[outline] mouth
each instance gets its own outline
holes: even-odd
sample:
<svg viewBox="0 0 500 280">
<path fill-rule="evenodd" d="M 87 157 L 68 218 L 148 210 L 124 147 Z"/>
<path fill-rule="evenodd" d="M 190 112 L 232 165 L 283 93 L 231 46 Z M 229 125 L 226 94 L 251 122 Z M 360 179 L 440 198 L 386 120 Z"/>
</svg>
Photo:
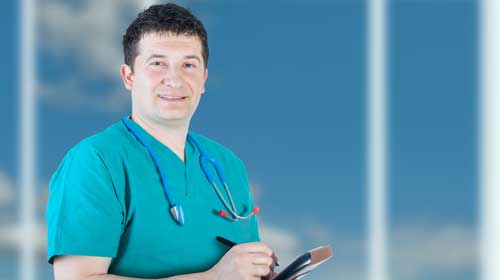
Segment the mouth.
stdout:
<svg viewBox="0 0 500 280">
<path fill-rule="evenodd" d="M 164 95 L 158 94 L 157 96 L 163 100 L 172 101 L 181 101 L 186 99 L 188 97 L 186 96 L 178 96 L 168 95 Z"/>
</svg>

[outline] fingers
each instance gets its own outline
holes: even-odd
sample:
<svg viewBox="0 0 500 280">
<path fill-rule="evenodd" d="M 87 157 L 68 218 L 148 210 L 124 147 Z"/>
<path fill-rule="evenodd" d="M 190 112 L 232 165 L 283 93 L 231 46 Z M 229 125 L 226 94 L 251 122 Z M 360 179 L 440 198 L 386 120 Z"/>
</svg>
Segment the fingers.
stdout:
<svg viewBox="0 0 500 280">
<path fill-rule="evenodd" d="M 242 266 L 246 267 L 248 275 L 259 277 L 264 277 L 271 274 L 274 270 L 274 259 L 266 253 L 242 253 L 240 260 Z"/>
<path fill-rule="evenodd" d="M 259 253 L 249 253 L 248 255 L 251 260 L 251 263 L 257 265 L 265 265 L 269 266 L 274 265 L 274 261 L 273 258 L 265 254 Z"/>
<path fill-rule="evenodd" d="M 241 250 L 251 253 L 261 253 L 265 254 L 269 256 L 273 259 L 272 266 L 273 264 L 273 272 L 275 266 L 279 266 L 278 262 L 279 258 L 266 243 L 260 242 L 252 242 L 248 243 L 245 243 L 239 244 Z"/>
<path fill-rule="evenodd" d="M 276 265 L 279 266 L 278 262 L 279 258 L 272 250 L 268 245 L 262 242 L 249 242 L 251 243 L 247 243 L 239 244 L 240 248 L 241 249 L 247 252 L 252 253 L 264 253 L 272 257 Z"/>
<path fill-rule="evenodd" d="M 265 265 L 253 265 L 251 275 L 255 277 L 264 277 L 272 273 L 269 266 Z"/>
<path fill-rule="evenodd" d="M 276 266 L 279 266 L 278 261 L 279 261 L 279 257 L 273 252 L 271 256 L 273 258 L 274 262 L 275 265 L 276 263 Z"/>
<path fill-rule="evenodd" d="M 276 264 L 275 266 L 276 262 L 274 261 L 272 261 L 270 268 L 271 272 L 274 272 L 275 268 Z"/>
<path fill-rule="evenodd" d="M 277 275 L 277 273 L 276 272 L 273 272 L 269 273 L 269 274 L 265 276 L 260 278 L 260 280 L 269 280 L 273 278 L 273 277 Z"/>
<path fill-rule="evenodd" d="M 249 243 L 244 243 L 237 245 L 232 248 L 237 248 L 242 250 L 248 253 L 264 253 L 269 256 L 271 256 L 273 252 L 272 251 L 270 247 L 266 244 L 262 242 L 251 242 Z"/>
<path fill-rule="evenodd" d="M 275 266 L 275 262 L 273 258 L 268 256 L 268 255 L 260 253 L 249 253 L 249 257 L 251 258 L 251 263 L 255 269 L 254 276 L 258 276 L 266 278 L 267 277 L 271 277 L 274 273 Z"/>
<path fill-rule="evenodd" d="M 235 269 L 239 275 L 245 275 L 251 279 L 255 278 L 259 280 L 264 279 L 270 279 L 274 273 L 275 264 L 278 259 L 268 245 L 262 242 L 253 242 L 249 243 L 244 243 L 233 246 L 226 254 L 227 256 L 227 260 L 234 260 L 233 264 L 236 264 Z"/>
</svg>

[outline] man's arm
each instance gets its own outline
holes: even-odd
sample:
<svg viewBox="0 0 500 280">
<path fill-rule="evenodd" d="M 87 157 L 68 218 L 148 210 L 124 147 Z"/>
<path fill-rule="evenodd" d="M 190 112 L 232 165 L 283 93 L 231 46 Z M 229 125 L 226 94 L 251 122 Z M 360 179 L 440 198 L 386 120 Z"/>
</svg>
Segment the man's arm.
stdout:
<svg viewBox="0 0 500 280">
<path fill-rule="evenodd" d="M 134 280 L 145 279 L 143 278 L 134 278 L 107 274 L 107 272 L 112 258 L 103 257 L 83 256 L 66 255 L 64 256 L 59 256 L 54 259 L 54 272 L 55 280 Z M 208 274 L 208 272 L 202 272 L 200 273 L 188 274 L 159 279 L 155 280 L 207 280 L 212 279 Z"/>
<path fill-rule="evenodd" d="M 273 254 L 272 250 L 264 242 L 251 242 L 237 245 L 233 247 L 220 259 L 218 263 L 209 270 L 204 272 L 174 276 L 166 278 L 156 279 L 157 280 L 255 280 L 268 279 L 274 275 L 274 264 L 277 260 Z M 132 278 L 107 274 L 112 258 L 103 257 L 65 255 L 54 258 L 54 272 L 55 280 L 138 280 L 142 278 Z"/>
</svg>

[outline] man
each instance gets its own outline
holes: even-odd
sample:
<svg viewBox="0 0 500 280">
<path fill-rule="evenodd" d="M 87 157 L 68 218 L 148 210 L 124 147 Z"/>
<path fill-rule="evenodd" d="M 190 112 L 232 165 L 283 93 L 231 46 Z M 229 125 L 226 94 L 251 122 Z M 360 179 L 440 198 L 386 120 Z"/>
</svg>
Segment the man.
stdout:
<svg viewBox="0 0 500 280">
<path fill-rule="evenodd" d="M 47 213 L 49 262 L 53 263 L 55 279 L 232 279 L 259 279 L 271 276 L 276 260 L 270 248 L 259 240 L 254 208 L 250 195 L 245 167 L 239 158 L 223 146 L 198 134 L 188 133 L 190 121 L 204 92 L 207 77 L 208 47 L 206 31 L 201 22 L 186 9 L 175 4 L 153 5 L 141 13 L 128 28 L 123 38 L 125 62 L 119 69 L 125 86 L 131 93 L 133 115 L 82 141 L 70 150 L 51 179 Z M 199 157 L 205 153 L 214 158 L 225 178 L 216 177 L 217 170 L 205 159 Z M 219 235 L 240 243 L 230 249 L 214 239 Z M 221 180 L 226 180 L 231 192 L 225 192 Z M 209 175 L 205 174 L 201 162 L 207 163 Z M 210 176 L 215 177 L 216 187 L 210 183 Z"/>
</svg>

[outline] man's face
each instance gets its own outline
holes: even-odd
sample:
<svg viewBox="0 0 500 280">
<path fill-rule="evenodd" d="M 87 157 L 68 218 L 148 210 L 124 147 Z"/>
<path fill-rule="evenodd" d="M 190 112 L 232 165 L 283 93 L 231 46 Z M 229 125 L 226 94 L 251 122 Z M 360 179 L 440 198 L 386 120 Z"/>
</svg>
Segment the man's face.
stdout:
<svg viewBox="0 0 500 280">
<path fill-rule="evenodd" d="M 199 103 L 201 94 L 205 92 L 205 83 L 208 73 L 205 68 L 202 56 L 202 48 L 200 40 L 194 36 L 151 33 L 145 35 L 138 44 L 138 54 L 135 59 L 133 74 L 129 66 L 124 64 L 121 70 L 125 85 L 132 93 L 132 112 L 134 116 L 139 117 L 142 121 L 151 122 L 162 125 L 188 125 Z"/>
</svg>

